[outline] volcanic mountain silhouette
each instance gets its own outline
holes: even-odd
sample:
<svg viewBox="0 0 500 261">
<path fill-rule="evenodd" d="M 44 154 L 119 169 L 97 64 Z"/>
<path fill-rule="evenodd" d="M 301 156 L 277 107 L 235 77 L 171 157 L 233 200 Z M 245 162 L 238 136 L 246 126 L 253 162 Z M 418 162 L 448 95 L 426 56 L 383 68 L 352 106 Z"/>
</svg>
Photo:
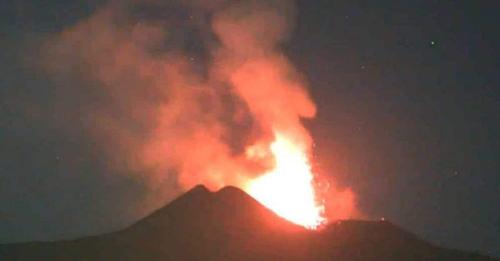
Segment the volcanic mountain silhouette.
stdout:
<svg viewBox="0 0 500 261">
<path fill-rule="evenodd" d="M 440 248 L 425 242 L 413 235 L 385 221 L 339 221 L 319 231 L 310 231 L 282 219 L 241 190 L 234 187 L 226 187 L 216 192 L 211 192 L 201 185 L 195 187 L 169 204 L 127 228 L 123 230 L 107 234 L 66 241 L 9 244 L 0 246 L 0 260 L 494 260 L 488 257 L 477 254 Z"/>
</svg>

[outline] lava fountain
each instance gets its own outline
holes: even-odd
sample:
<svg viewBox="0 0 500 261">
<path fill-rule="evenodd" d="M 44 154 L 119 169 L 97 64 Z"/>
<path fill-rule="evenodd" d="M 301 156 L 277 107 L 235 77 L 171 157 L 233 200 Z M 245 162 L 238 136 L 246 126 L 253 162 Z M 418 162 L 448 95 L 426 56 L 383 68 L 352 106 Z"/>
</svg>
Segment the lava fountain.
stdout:
<svg viewBox="0 0 500 261">
<path fill-rule="evenodd" d="M 317 200 L 313 182 L 314 175 L 312 172 L 308 157 L 305 149 L 291 140 L 281 134 L 277 134 L 274 141 L 270 146 L 271 153 L 274 157 L 275 163 L 274 168 L 268 172 L 249 182 L 245 189 L 250 195 L 280 216 L 294 223 L 305 227 L 309 229 L 315 229 L 326 222 L 324 215 L 324 206 Z"/>
<path fill-rule="evenodd" d="M 315 118 L 316 107 L 308 92 L 306 77 L 295 67 L 282 48 L 291 35 L 296 13 L 293 1 L 274 0 L 224 1 L 172 1 L 172 6 L 144 0 L 140 1 L 110 1 L 90 16 L 49 39 L 44 45 L 42 65 L 55 81 L 69 79 L 68 86 L 77 82 L 71 99 L 79 99 L 82 94 L 92 93 L 82 106 L 61 107 L 61 111 L 69 110 L 71 115 L 84 115 L 83 122 L 93 142 L 101 145 L 106 169 L 113 170 L 116 175 L 129 174 L 144 182 L 148 197 L 132 211 L 141 216 L 171 197 L 180 188 L 186 190 L 202 183 L 213 191 L 229 185 L 237 186 L 285 219 L 313 230 L 330 220 L 350 218 L 355 210 L 354 193 L 349 189 L 338 189 L 332 175 L 317 175 L 311 169 L 312 136 L 303 124 L 302 120 Z M 160 15 L 167 8 L 180 8 Z"/>
</svg>

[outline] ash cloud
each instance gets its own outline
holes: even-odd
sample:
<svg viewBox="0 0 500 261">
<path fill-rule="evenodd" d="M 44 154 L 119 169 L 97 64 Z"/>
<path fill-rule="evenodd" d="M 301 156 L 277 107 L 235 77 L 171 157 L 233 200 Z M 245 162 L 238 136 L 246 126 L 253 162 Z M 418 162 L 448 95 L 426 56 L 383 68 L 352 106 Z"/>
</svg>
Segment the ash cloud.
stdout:
<svg viewBox="0 0 500 261">
<path fill-rule="evenodd" d="M 292 128 L 299 128 L 297 135 L 303 135 L 299 117 L 313 117 L 315 108 L 300 83 L 299 76 L 278 49 L 279 43 L 286 38 L 293 15 L 292 3 L 281 1 L 228 1 L 210 2 L 200 1 L 182 2 L 131 1 L 108 3 L 87 18 L 68 28 L 48 41 L 45 46 L 41 65 L 54 80 L 65 86 L 59 106 L 61 110 L 76 110 L 86 128 L 105 153 L 106 161 L 118 172 L 141 173 L 153 187 L 165 179 L 176 180 L 184 189 L 200 182 L 215 188 L 231 184 L 237 184 L 269 167 L 270 163 L 262 159 L 249 160 L 244 157 L 244 148 L 261 139 L 270 141 L 272 124 L 291 124 Z M 269 101 L 276 104 L 274 111 L 270 110 Z M 256 83 L 264 86 L 255 89 Z"/>
<path fill-rule="evenodd" d="M 292 29 L 295 13 L 293 2 L 285 1 L 132 1 L 110 1 L 95 10 L 92 14 L 57 33 L 49 36 L 38 47 L 39 53 L 25 60 L 34 65 L 53 87 L 49 104 L 24 106 L 22 110 L 41 114 L 37 119 L 44 122 L 50 114 L 50 125 L 57 129 L 56 141 L 62 135 L 86 148 L 86 152 L 100 171 L 92 176 L 96 183 L 114 180 L 115 187 L 109 188 L 110 192 L 126 180 L 142 184 L 131 189 L 124 185 L 121 195 L 131 192 L 121 205 L 130 203 L 125 214 L 129 220 L 145 215 L 187 188 L 202 183 L 213 189 L 228 185 L 240 185 L 273 166 L 269 153 L 250 158 L 245 156 L 246 148 L 254 146 L 261 147 L 273 141 L 273 131 L 279 131 L 302 143 L 303 148 L 311 148 L 312 140 L 300 119 L 314 117 L 316 109 L 307 92 L 304 79 L 280 50 L 280 46 L 286 41 Z M 341 212 L 351 214 L 354 208 L 352 192 L 332 189 L 328 192 L 348 199 Z M 71 160 L 60 172 L 77 172 L 82 176 L 87 160 Z M 104 185 L 99 195 L 108 193 Z"/>
</svg>

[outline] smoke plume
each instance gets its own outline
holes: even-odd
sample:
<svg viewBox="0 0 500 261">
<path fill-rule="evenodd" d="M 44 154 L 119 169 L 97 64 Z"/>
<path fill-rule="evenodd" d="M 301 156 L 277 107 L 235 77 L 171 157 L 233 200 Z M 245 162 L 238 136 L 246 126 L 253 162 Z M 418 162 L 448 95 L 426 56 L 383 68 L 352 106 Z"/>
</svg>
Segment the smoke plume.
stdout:
<svg viewBox="0 0 500 261">
<path fill-rule="evenodd" d="M 68 111 L 68 117 L 77 117 L 102 152 L 103 160 L 115 174 L 139 176 L 156 195 L 144 206 L 152 206 L 170 196 L 172 188 L 187 189 L 201 182 L 214 190 L 227 185 L 241 185 L 272 167 L 273 161 L 268 148 L 276 132 L 283 133 L 308 150 L 312 145 L 312 138 L 302 124 L 301 119 L 315 117 L 316 109 L 307 91 L 305 80 L 280 49 L 291 32 L 295 14 L 293 3 L 286 1 L 176 1 L 164 2 L 152 1 L 112 1 L 102 6 L 91 15 L 52 37 L 43 45 L 41 66 L 61 88 L 55 107 L 62 111 Z M 339 191 L 332 187 L 327 193 L 334 211 L 326 209 L 329 216 L 343 218 L 349 217 L 354 212 L 353 197 L 351 190 Z"/>
</svg>

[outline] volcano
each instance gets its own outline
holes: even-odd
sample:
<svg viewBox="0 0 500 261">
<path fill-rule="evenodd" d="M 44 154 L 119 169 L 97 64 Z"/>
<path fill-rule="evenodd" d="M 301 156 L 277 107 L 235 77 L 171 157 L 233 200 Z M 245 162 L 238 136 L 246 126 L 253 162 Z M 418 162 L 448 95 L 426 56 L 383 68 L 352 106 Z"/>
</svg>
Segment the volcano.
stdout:
<svg viewBox="0 0 500 261">
<path fill-rule="evenodd" d="M 47 242 L 34 242 L 0 245 L 0 260 L 495 260 L 486 256 L 455 250 L 441 248 L 426 242 L 386 221 L 364 221 L 348 220 L 335 222 L 319 230 L 309 230 L 289 222 L 278 216 L 241 190 L 234 187 L 226 187 L 216 192 L 211 192 L 203 186 L 198 185 L 169 204 L 125 229 L 112 233 L 82 238 L 74 240 Z"/>
</svg>

